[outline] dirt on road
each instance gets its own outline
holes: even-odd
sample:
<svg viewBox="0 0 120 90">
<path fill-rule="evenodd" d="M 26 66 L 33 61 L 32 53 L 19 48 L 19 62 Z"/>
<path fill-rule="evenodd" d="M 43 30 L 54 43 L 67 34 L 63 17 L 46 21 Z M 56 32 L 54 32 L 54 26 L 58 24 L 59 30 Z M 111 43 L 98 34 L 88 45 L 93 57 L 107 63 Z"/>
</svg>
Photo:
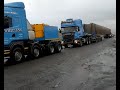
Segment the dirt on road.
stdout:
<svg viewBox="0 0 120 90">
<path fill-rule="evenodd" d="M 111 39 L 106 39 L 103 41 L 89 45 L 83 46 L 84 47 L 68 48 L 64 49 L 61 53 L 59 53 L 47 56 L 34 60 L 27 61 L 16 65 L 6 66 L 4 68 L 4 89 L 7 90 L 116 90 L 116 43 L 114 38 L 109 38 Z"/>
</svg>

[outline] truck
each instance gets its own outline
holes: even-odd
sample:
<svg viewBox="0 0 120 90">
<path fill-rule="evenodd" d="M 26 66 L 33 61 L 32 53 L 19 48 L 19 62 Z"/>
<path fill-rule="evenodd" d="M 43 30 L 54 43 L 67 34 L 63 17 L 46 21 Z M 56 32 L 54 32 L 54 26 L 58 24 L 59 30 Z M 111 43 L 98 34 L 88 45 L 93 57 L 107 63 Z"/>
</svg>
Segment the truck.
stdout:
<svg viewBox="0 0 120 90">
<path fill-rule="evenodd" d="M 73 47 L 86 45 L 90 44 L 95 41 L 97 40 L 98 41 L 102 40 L 100 38 L 102 37 L 97 36 L 95 32 L 95 29 L 94 28 L 90 30 L 89 28 L 87 29 L 82 22 L 82 21 L 83 20 L 79 19 L 74 20 L 70 18 L 71 19 L 66 19 L 66 21 L 61 21 L 61 29 L 63 37 L 62 44 L 63 46 L 68 47 L 69 45 L 73 45 Z"/>
<path fill-rule="evenodd" d="M 59 38 L 59 34 L 58 27 L 54 26 L 50 26 L 43 23 L 41 24 L 30 24 L 26 17 L 26 15 L 25 6 L 23 2 L 14 2 L 12 3 L 8 3 L 4 4 L 4 60 L 8 59 L 7 60 L 7 62 L 12 63 L 17 63 L 21 62 L 25 60 L 25 56 L 27 56 L 34 59 L 34 58 L 38 58 L 46 53 L 51 54 L 61 52 L 62 48 L 61 42 L 61 38 Z"/>
</svg>

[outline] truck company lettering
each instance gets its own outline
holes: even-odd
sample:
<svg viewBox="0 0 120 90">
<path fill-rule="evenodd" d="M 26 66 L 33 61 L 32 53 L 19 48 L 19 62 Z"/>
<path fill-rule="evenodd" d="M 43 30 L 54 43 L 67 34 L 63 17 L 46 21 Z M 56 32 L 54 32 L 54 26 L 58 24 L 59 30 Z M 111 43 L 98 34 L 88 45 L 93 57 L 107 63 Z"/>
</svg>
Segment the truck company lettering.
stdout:
<svg viewBox="0 0 120 90">
<path fill-rule="evenodd" d="M 15 12 L 5 12 L 7 15 L 7 13 L 12 14 L 18 14 Z"/>
<path fill-rule="evenodd" d="M 22 30 L 18 28 L 19 29 L 4 29 L 4 32 L 21 32 Z"/>
</svg>

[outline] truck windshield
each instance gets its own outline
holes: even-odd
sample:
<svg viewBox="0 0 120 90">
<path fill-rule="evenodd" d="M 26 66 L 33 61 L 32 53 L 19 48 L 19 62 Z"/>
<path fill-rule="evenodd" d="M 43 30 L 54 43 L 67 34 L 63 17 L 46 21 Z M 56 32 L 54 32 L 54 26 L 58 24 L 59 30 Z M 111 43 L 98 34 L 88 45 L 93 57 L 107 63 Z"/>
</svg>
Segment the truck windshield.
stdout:
<svg viewBox="0 0 120 90">
<path fill-rule="evenodd" d="M 65 27 L 60 29 L 62 30 L 60 31 L 65 32 L 74 32 L 79 31 L 79 28 L 77 27 Z"/>
</svg>

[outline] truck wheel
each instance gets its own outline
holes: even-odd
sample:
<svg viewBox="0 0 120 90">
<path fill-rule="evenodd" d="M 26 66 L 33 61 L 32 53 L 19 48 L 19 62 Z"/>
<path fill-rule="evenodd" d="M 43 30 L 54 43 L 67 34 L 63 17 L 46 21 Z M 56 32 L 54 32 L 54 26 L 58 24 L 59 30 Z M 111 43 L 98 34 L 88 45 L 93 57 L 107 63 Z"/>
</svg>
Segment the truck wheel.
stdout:
<svg viewBox="0 0 120 90">
<path fill-rule="evenodd" d="M 39 47 L 35 45 L 33 48 L 32 52 L 32 56 L 35 58 L 38 58 L 40 55 L 40 48 Z"/>
<path fill-rule="evenodd" d="M 90 44 L 89 43 L 89 41 L 87 37 L 86 45 Z"/>
<path fill-rule="evenodd" d="M 51 45 L 49 47 L 50 54 L 53 54 L 55 51 L 54 47 L 55 46 Z"/>
<path fill-rule="evenodd" d="M 17 47 L 18 48 L 14 48 L 12 51 L 10 58 L 11 58 L 10 63 L 18 63 L 22 61 L 22 59 L 23 61 L 25 57 L 24 56 L 23 52 L 21 48 Z"/>
<path fill-rule="evenodd" d="M 89 37 L 89 44 L 91 44 L 91 39 Z"/>
<path fill-rule="evenodd" d="M 83 43 L 81 39 L 80 41 L 80 47 L 84 46 L 83 45 Z"/>
<path fill-rule="evenodd" d="M 61 52 L 62 49 L 60 44 L 58 44 L 56 48 L 56 52 Z"/>
<path fill-rule="evenodd" d="M 96 42 L 97 44 L 98 40 L 97 38 L 95 42 Z"/>
<path fill-rule="evenodd" d="M 89 43 L 88 38 L 86 43 L 88 46 Z"/>
</svg>

